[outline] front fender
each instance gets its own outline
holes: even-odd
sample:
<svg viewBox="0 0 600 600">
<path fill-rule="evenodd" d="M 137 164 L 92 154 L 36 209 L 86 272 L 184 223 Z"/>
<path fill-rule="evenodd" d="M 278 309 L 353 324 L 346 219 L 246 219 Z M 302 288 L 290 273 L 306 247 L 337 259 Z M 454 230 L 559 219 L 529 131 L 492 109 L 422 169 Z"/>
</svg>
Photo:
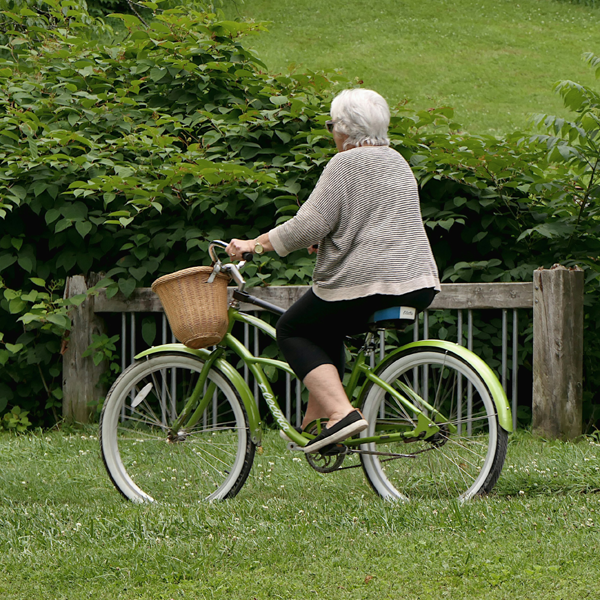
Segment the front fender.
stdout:
<svg viewBox="0 0 600 600">
<path fill-rule="evenodd" d="M 259 411 L 253 395 L 245 381 L 236 369 L 228 362 L 222 358 L 216 360 L 215 365 L 231 382 L 239 394 L 245 407 L 248 416 L 252 442 L 257 445 L 261 446 L 262 434 L 262 423 Z M 174 352 L 191 355 L 202 360 L 206 360 L 210 355 L 211 351 L 204 349 L 195 349 L 189 348 L 182 344 L 173 343 L 152 347 L 134 356 L 136 360 L 162 353 L 172 353 Z"/>
<path fill-rule="evenodd" d="M 500 426 L 507 432 L 513 432 L 512 416 L 509 402 L 500 382 L 492 370 L 481 358 L 471 351 L 466 348 L 455 343 L 441 340 L 422 340 L 405 345 L 393 352 L 389 355 L 377 365 L 374 371 L 376 373 L 389 362 L 393 360 L 401 353 L 413 348 L 425 349 L 431 347 L 446 350 L 454 354 L 465 360 L 481 376 L 491 393 L 497 412 Z"/>
</svg>

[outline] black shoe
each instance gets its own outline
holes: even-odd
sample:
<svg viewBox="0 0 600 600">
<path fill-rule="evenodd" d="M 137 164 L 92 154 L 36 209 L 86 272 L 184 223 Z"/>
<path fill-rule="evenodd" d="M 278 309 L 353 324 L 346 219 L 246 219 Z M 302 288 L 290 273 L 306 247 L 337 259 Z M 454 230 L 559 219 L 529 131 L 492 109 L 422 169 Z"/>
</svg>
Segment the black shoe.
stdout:
<svg viewBox="0 0 600 600">
<path fill-rule="evenodd" d="M 368 423 L 362 416 L 358 410 L 354 410 L 330 428 L 324 427 L 320 434 L 308 443 L 303 449 L 305 453 L 310 453 L 317 452 L 322 448 L 342 441 L 362 431 L 368 427 Z"/>
</svg>

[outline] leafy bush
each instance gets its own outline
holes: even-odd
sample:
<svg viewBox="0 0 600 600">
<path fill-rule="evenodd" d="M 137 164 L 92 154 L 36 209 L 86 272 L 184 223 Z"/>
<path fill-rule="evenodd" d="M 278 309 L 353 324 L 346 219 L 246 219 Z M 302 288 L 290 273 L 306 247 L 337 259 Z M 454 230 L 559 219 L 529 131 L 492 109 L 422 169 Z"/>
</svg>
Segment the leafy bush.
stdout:
<svg viewBox="0 0 600 600">
<path fill-rule="evenodd" d="M 0 377 L 0 397 L 29 409 L 34 420 L 49 423 L 47 409 L 59 406 L 61 338 L 71 327 L 59 292 L 68 274 L 106 271 L 110 296 L 121 290 L 127 297 L 138 285 L 147 285 L 158 276 L 206 260 L 207 239 L 255 234 L 275 221 L 287 219 L 313 186 L 321 166 L 331 153 L 322 123 L 325 119 L 324 98 L 330 81 L 317 74 L 270 77 L 259 60 L 239 43 L 241 35 L 261 30 L 261 26 L 217 21 L 214 16 L 187 10 L 171 10 L 158 15 L 147 31 L 135 16 L 119 15 L 129 32 L 125 40 L 102 44 L 78 35 L 78 26 L 91 20 L 81 8 L 78 13 L 69 2 L 55 2 L 37 16 L 43 22 L 61 22 L 61 27 L 36 27 L 11 34 L 0 65 L 0 216 L 3 220 L 0 244 L 0 270 L 7 286 L 1 304 L 1 328 L 9 344 L 0 359 L 8 366 Z M 293 270 L 278 258 L 266 258 L 249 270 L 255 282 L 301 283 L 311 274 L 310 262 L 301 257 Z M 43 303 L 35 295 L 40 279 L 48 284 Z M 23 15 L 5 14 L 18 24 Z M 99 20 L 92 19 L 92 26 L 107 29 Z M 54 313 L 60 309 L 62 321 Z"/>
<path fill-rule="evenodd" d="M 229 22 L 188 8 L 159 11 L 156 4 L 146 1 L 148 28 L 134 15 L 116 15 L 127 34 L 110 37 L 110 27 L 71 1 L 49 0 L 42 8 L 3 13 L 7 43 L 0 51 L 0 270 L 4 281 L 0 315 L 3 348 L 0 352 L 0 410 L 18 404 L 36 424 L 51 424 L 60 405 L 61 347 L 68 341 L 70 302 L 60 296 L 67 275 L 105 271 L 109 295 L 128 294 L 163 274 L 204 262 L 209 239 L 253 236 L 291 217 L 309 193 L 334 149 L 323 126 L 336 81 L 316 72 L 269 75 L 260 60 L 242 46 L 242 36 L 261 32 L 261 24 Z M 461 132 L 448 108 L 414 113 L 399 106 L 392 117 L 391 142 L 409 160 L 420 182 L 423 212 L 444 281 L 530 280 L 536 266 L 580 262 L 587 268 L 590 297 L 597 292 L 597 174 L 586 169 L 593 162 L 597 105 L 591 90 L 565 84 L 559 88 L 577 114 L 572 125 L 546 116 L 539 123 L 553 131 L 540 136 L 480 137 Z M 248 270 L 251 284 L 277 285 L 308 283 L 313 261 L 300 251 L 285 258 L 261 257 Z M 587 404 L 592 407 L 592 390 L 598 376 L 592 363 L 586 364 Z M 24 27 L 24 19 L 36 19 L 36 24 Z"/>
</svg>

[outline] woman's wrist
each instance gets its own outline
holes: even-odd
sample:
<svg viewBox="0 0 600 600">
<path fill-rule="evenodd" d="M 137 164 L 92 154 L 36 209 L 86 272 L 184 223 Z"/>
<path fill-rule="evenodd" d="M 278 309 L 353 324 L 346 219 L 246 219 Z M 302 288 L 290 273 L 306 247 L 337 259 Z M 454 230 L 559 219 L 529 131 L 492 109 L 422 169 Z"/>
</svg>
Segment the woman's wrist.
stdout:
<svg viewBox="0 0 600 600">
<path fill-rule="evenodd" d="M 269 233 L 264 233 L 257 237 L 253 242 L 255 249 L 258 244 L 263 250 L 263 252 L 269 252 L 274 250 L 269 237 Z"/>
</svg>

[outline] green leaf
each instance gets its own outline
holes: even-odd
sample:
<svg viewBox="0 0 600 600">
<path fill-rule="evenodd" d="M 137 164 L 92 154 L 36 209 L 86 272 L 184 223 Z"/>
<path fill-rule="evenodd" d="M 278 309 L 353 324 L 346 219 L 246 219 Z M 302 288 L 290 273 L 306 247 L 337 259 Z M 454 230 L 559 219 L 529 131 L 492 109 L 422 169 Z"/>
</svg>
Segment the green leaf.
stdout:
<svg viewBox="0 0 600 600">
<path fill-rule="evenodd" d="M 119 279 L 118 284 L 119 289 L 125 297 L 129 297 L 132 294 L 136 287 L 136 280 L 132 278 L 127 279 Z"/>
<path fill-rule="evenodd" d="M 2 271 L 16 262 L 17 258 L 16 256 L 9 254 L 2 254 L 4 255 L 0 255 L 0 272 Z"/>
<path fill-rule="evenodd" d="M 70 297 L 69 300 L 70 303 L 75 306 L 80 306 L 87 298 L 87 294 L 77 294 L 77 295 Z"/>
<path fill-rule="evenodd" d="M 166 69 L 156 68 L 156 67 L 150 70 L 150 77 L 153 81 L 157 82 L 161 80 L 164 76 L 168 74 L 168 71 Z"/>
<path fill-rule="evenodd" d="M 54 208 L 50 208 L 52 209 L 49 209 L 45 216 L 45 220 L 47 224 L 50 224 L 60 217 L 61 214 L 60 211 Z"/>
<path fill-rule="evenodd" d="M 271 95 L 270 100 L 273 104 L 277 106 L 281 106 L 287 103 L 289 101 L 288 100 L 287 96 L 272 96 Z"/>
<path fill-rule="evenodd" d="M 275 132 L 277 136 L 281 139 L 283 143 L 287 144 L 291 139 L 292 137 L 289 133 L 282 131 L 276 130 Z"/>
<path fill-rule="evenodd" d="M 137 268 L 133 267 L 129 269 L 130 274 L 138 281 L 142 281 L 147 272 L 146 268 L 142 267 Z"/>
<path fill-rule="evenodd" d="M 87 234 L 91 231 L 93 227 L 92 223 L 91 223 L 87 221 L 80 222 L 82 221 L 79 221 L 75 223 L 75 227 L 77 231 L 78 231 L 82 238 L 85 238 Z"/>
<path fill-rule="evenodd" d="M 150 317 L 148 317 L 143 320 L 142 327 L 142 336 L 144 340 L 148 346 L 152 346 L 156 337 L 156 323 L 154 319 Z"/>
<path fill-rule="evenodd" d="M 45 318 L 50 322 L 66 330 L 70 329 L 71 324 L 70 320 L 66 315 L 58 314 L 50 314 Z"/>
<path fill-rule="evenodd" d="M 45 288 L 46 284 L 46 283 L 43 279 L 35 277 L 31 277 L 33 278 L 29 278 L 31 282 L 38 286 L 43 287 Z"/>
<path fill-rule="evenodd" d="M 22 301 L 20 298 L 15 298 L 9 302 L 9 312 L 12 314 L 18 314 L 22 312 L 27 306 L 26 302 Z"/>
<path fill-rule="evenodd" d="M 66 229 L 72 225 L 72 221 L 71 220 L 62 218 L 56 225 L 54 230 L 56 234 Z"/>
<path fill-rule="evenodd" d="M 33 263 L 32 259 L 28 256 L 24 255 L 26 256 L 19 256 L 18 260 L 18 264 L 26 271 L 29 273 L 32 271 L 33 267 Z"/>
<path fill-rule="evenodd" d="M 16 196 L 21 200 L 25 200 L 27 193 L 25 188 L 21 186 L 14 186 L 10 188 L 10 192 L 15 196 Z"/>
<path fill-rule="evenodd" d="M 28 313 L 26 313 L 17 320 L 25 325 L 29 324 L 33 322 L 40 322 L 44 320 L 42 316 L 38 314 Z"/>
<path fill-rule="evenodd" d="M 8 351 L 14 354 L 18 353 L 24 346 L 22 345 L 24 344 L 14 344 L 6 343 L 5 346 Z"/>
</svg>

